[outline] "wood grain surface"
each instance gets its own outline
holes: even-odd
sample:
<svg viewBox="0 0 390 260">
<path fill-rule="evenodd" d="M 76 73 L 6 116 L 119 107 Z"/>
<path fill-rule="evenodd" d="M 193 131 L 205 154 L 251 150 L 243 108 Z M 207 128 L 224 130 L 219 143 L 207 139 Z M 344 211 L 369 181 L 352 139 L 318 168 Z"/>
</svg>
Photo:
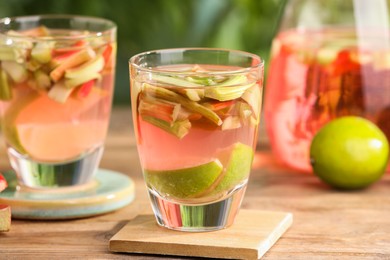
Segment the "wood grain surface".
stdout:
<svg viewBox="0 0 390 260">
<path fill-rule="evenodd" d="M 265 254 L 284 233 L 291 225 L 293 221 L 293 217 L 291 213 L 271 211 L 253 210 L 241 209 L 236 218 L 234 223 L 231 227 L 214 232 L 180 232 L 159 227 L 155 219 L 154 215 L 139 215 L 130 221 L 127 225 L 111 238 L 110 243 L 110 251 L 116 252 L 137 253 L 146 253 L 158 255 L 169 255 L 233 259 L 257 259 Z"/>
<path fill-rule="evenodd" d="M 262 124 L 257 152 L 247 191 L 241 208 L 249 209 L 291 212 L 294 217 L 294 223 L 288 230 L 264 256 L 263 259 L 390 259 L 390 175 L 386 174 L 378 183 L 363 191 L 343 192 L 330 189 L 313 175 L 298 173 L 279 165 L 270 152 L 269 144 Z M 139 163 L 131 121 L 131 112 L 129 107 L 113 109 L 112 120 L 101 167 L 128 174 L 136 183 L 136 197 L 133 203 L 115 212 L 88 218 L 63 221 L 33 221 L 13 220 L 10 231 L 5 233 L 0 233 L 0 259 L 155 259 L 157 255 L 148 255 L 113 253 L 109 251 L 109 240 L 132 219 L 140 214 L 152 214 Z M 9 168 L 4 147 L 0 148 L 0 170 L 3 171 Z M 187 259 L 182 257 L 165 257 L 162 259 Z"/>
</svg>

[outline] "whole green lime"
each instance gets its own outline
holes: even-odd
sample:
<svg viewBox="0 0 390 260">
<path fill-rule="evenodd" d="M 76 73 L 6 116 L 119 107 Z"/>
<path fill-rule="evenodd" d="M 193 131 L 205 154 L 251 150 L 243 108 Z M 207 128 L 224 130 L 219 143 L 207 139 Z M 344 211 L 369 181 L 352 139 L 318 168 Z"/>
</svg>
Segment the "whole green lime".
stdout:
<svg viewBox="0 0 390 260">
<path fill-rule="evenodd" d="M 366 187 L 380 179 L 386 169 L 389 158 L 389 144 L 387 139 L 383 132 L 374 124 L 370 121 L 361 117 L 347 116 L 333 120 L 320 129 L 313 139 L 310 148 L 310 159 L 314 173 L 321 179 L 332 187 L 340 189 L 360 189 Z"/>
</svg>

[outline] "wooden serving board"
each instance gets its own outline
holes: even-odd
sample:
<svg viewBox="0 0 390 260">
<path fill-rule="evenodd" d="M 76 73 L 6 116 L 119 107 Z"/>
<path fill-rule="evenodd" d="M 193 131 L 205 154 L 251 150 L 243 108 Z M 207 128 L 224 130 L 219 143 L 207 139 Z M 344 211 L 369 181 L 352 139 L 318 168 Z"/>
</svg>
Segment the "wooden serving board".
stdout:
<svg viewBox="0 0 390 260">
<path fill-rule="evenodd" d="M 116 234 L 110 240 L 109 247 L 112 252 L 153 254 L 186 256 L 191 257 L 202 257 L 236 259 L 257 259 L 263 256 L 274 244 L 292 224 L 293 217 L 291 213 L 268 211 L 245 210 L 241 209 L 234 223 L 231 227 L 219 231 L 194 233 L 190 232 L 183 232 L 171 230 L 158 226 L 153 215 L 140 215 L 133 219 Z"/>
</svg>

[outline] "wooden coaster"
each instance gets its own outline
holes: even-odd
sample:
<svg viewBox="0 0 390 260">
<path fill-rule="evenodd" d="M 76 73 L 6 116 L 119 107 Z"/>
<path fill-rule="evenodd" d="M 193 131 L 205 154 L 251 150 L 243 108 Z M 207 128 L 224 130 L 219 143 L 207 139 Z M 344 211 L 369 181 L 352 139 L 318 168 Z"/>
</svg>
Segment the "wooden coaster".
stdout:
<svg viewBox="0 0 390 260">
<path fill-rule="evenodd" d="M 264 255 L 291 225 L 293 218 L 291 213 L 266 211 L 245 210 L 241 209 L 233 225 L 226 229 L 210 232 L 201 232 L 197 233 L 174 231 L 158 226 L 153 215 L 140 215 L 133 219 L 116 234 L 111 238 L 109 246 L 111 252 L 136 253 L 169 255 L 201 257 L 236 259 L 257 259 Z"/>
</svg>

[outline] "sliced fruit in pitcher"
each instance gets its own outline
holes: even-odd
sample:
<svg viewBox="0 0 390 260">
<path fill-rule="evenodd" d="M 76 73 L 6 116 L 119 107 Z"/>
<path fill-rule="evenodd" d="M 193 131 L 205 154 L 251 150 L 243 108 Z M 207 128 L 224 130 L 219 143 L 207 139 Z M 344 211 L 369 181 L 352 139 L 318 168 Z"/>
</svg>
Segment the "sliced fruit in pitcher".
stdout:
<svg viewBox="0 0 390 260">
<path fill-rule="evenodd" d="M 197 196 L 210 188 L 222 172 L 223 166 L 219 160 L 213 160 L 213 161 L 200 165 L 192 167 L 180 169 L 166 170 L 161 171 L 144 169 L 145 178 L 148 185 L 157 191 L 162 194 L 181 199 L 188 198 L 193 198 Z"/>
</svg>

